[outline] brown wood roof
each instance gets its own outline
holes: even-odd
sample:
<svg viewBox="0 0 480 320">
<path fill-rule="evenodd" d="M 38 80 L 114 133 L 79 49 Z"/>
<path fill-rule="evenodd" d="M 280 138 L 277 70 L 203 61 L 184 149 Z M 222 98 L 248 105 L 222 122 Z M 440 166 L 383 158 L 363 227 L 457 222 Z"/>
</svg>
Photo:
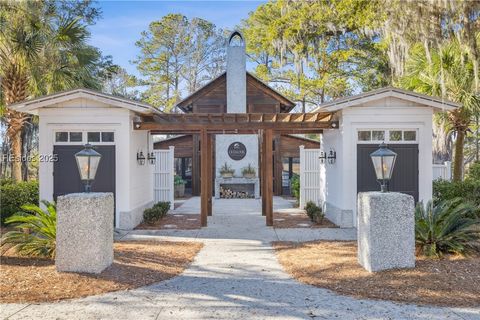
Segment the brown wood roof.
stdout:
<svg viewBox="0 0 480 320">
<path fill-rule="evenodd" d="M 226 74 L 225 72 L 176 104 L 176 106 L 186 113 L 192 113 L 196 112 L 193 107 L 194 104 L 201 104 L 206 108 L 211 107 L 211 105 L 226 107 Z M 254 76 L 247 72 L 247 104 L 258 105 L 258 106 L 275 103 L 280 105 L 280 112 L 290 112 L 295 107 L 295 103 Z M 267 96 L 270 101 L 266 101 Z"/>
</svg>

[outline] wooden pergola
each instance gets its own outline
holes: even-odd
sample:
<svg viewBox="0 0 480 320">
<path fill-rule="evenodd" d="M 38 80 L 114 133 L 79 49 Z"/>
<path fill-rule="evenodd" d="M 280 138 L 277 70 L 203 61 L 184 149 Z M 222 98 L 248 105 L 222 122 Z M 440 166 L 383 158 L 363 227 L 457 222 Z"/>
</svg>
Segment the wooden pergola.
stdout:
<svg viewBox="0 0 480 320">
<path fill-rule="evenodd" d="M 276 133 L 284 134 L 305 133 L 321 133 L 325 129 L 333 129 L 338 128 L 338 121 L 333 120 L 333 112 L 321 112 L 319 113 L 244 113 L 240 114 L 226 113 L 202 114 L 155 114 L 150 116 L 136 117 L 134 123 L 134 130 L 150 130 L 152 134 L 178 133 L 183 134 L 200 134 L 201 168 L 201 226 L 207 226 L 207 216 L 212 215 L 212 174 L 213 147 L 212 135 L 219 134 L 259 134 L 261 143 L 260 176 L 262 203 L 262 213 L 266 218 L 266 226 L 273 226 L 273 138 Z"/>
</svg>

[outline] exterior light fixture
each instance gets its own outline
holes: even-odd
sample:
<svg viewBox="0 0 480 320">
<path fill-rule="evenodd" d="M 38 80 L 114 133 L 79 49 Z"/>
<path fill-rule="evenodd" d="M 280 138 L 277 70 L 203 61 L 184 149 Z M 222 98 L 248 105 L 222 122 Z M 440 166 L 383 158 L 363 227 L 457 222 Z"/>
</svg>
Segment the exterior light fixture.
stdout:
<svg viewBox="0 0 480 320">
<path fill-rule="evenodd" d="M 140 165 L 144 165 L 145 163 L 145 159 L 146 159 L 142 151 L 138 152 L 137 153 L 137 163 Z"/>
<path fill-rule="evenodd" d="M 387 148 L 386 143 L 381 143 L 379 149 L 371 153 L 370 156 L 372 160 L 377 180 L 378 180 L 381 186 L 381 192 L 387 192 L 388 182 L 391 178 L 393 171 L 397 154 L 391 150 Z"/>
<path fill-rule="evenodd" d="M 334 164 L 336 161 L 336 151 L 332 150 L 330 150 L 329 153 L 328 157 L 327 157 L 329 165 L 330 164 Z"/>
<path fill-rule="evenodd" d="M 153 165 L 155 164 L 156 160 L 155 156 L 153 152 L 149 152 L 151 153 L 148 153 L 147 157 L 150 164 Z"/>
<path fill-rule="evenodd" d="M 85 185 L 85 192 L 91 192 L 91 184 L 95 177 L 101 157 L 101 154 L 92 149 L 92 145 L 86 144 L 84 149 L 79 152 L 75 154 L 76 161 L 80 176 L 81 180 Z"/>
<path fill-rule="evenodd" d="M 325 163 L 326 158 L 326 154 L 323 150 L 322 152 L 321 150 L 319 158 L 320 159 L 320 163 L 323 163 L 321 164 Z"/>
</svg>

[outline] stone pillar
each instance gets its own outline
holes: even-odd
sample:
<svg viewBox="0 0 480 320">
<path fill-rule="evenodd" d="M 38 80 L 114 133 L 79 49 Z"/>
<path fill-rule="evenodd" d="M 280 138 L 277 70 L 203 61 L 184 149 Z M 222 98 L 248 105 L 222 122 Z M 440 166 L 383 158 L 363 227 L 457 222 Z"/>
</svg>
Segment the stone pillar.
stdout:
<svg viewBox="0 0 480 320">
<path fill-rule="evenodd" d="M 56 255 L 55 262 L 57 271 L 72 272 L 99 273 L 112 264 L 113 260 L 113 235 L 114 231 L 113 227 L 114 213 L 114 198 L 112 193 L 75 193 L 57 197 L 57 224 Z"/>
<path fill-rule="evenodd" d="M 358 221 L 357 227 L 358 235 L 358 259 L 360 264 L 367 270 L 371 272 L 397 268 L 413 268 L 415 265 L 415 242 L 414 199 L 412 196 L 400 193 L 364 192 L 366 193 L 359 193 L 357 205 Z"/>
</svg>

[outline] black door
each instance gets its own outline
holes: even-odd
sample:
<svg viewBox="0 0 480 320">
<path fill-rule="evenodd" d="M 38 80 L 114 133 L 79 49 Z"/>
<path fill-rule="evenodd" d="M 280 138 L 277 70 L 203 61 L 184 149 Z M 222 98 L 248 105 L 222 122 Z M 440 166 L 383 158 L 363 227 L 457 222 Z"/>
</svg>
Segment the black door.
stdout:
<svg viewBox="0 0 480 320">
<path fill-rule="evenodd" d="M 54 163 L 54 192 L 53 196 L 55 201 L 59 195 L 63 195 L 71 193 L 84 192 L 84 186 L 80 178 L 74 154 L 80 151 L 85 147 L 80 145 L 70 146 L 56 145 L 54 148 L 54 154 L 58 155 L 58 161 Z M 94 146 L 94 149 L 102 155 L 96 175 L 95 179 L 92 184 L 92 192 L 113 192 L 115 196 L 115 146 Z"/>
<path fill-rule="evenodd" d="M 397 157 L 393 172 L 392 178 L 389 184 L 389 191 L 402 192 L 413 196 L 416 202 L 418 202 L 418 144 L 392 144 L 387 147 L 397 153 Z M 376 178 L 372 162 L 369 155 L 380 147 L 376 144 L 357 144 L 357 192 L 374 191 L 380 191 L 380 186 Z"/>
</svg>

